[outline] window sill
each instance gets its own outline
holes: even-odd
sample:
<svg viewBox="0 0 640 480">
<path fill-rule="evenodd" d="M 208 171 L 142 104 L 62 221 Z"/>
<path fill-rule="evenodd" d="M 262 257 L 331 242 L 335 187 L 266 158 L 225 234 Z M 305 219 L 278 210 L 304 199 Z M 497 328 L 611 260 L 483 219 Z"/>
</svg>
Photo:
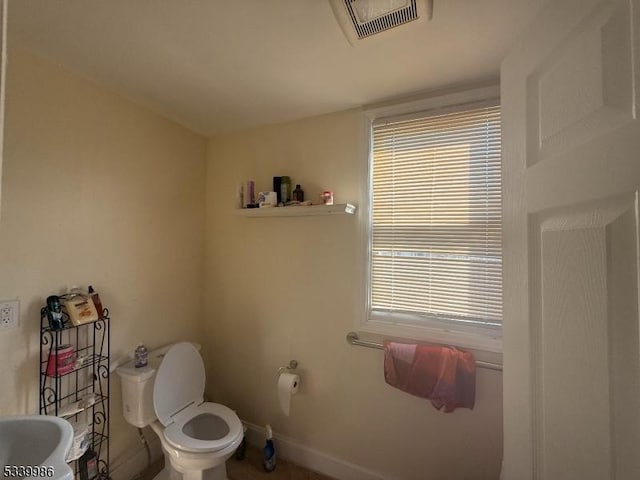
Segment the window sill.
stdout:
<svg viewBox="0 0 640 480">
<path fill-rule="evenodd" d="M 502 353 L 502 341 L 501 330 L 494 335 L 471 331 L 459 331 L 436 327 L 410 325 L 370 319 L 358 325 L 358 331 L 378 335 L 392 339 L 404 339 L 408 341 L 419 341 L 438 344 L 448 345 L 485 352 Z"/>
</svg>

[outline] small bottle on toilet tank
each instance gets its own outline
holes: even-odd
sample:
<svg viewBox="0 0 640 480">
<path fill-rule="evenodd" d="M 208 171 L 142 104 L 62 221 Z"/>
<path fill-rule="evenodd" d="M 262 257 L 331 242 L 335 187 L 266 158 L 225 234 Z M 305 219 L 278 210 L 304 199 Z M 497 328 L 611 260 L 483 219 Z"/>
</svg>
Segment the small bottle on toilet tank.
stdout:
<svg viewBox="0 0 640 480">
<path fill-rule="evenodd" d="M 148 350 L 143 344 L 139 344 L 134 352 L 134 362 L 135 368 L 141 368 L 147 366 L 148 362 Z"/>
</svg>

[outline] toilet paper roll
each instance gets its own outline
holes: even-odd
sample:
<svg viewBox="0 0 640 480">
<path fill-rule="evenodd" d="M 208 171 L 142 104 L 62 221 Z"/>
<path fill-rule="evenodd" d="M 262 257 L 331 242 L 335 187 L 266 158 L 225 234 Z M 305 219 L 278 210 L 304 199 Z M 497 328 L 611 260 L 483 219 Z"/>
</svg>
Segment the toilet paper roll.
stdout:
<svg viewBox="0 0 640 480">
<path fill-rule="evenodd" d="M 291 396 L 297 393 L 300 381 L 298 374 L 286 373 L 280 373 L 278 380 L 278 395 L 281 409 L 286 416 L 289 416 L 290 410 Z"/>
</svg>

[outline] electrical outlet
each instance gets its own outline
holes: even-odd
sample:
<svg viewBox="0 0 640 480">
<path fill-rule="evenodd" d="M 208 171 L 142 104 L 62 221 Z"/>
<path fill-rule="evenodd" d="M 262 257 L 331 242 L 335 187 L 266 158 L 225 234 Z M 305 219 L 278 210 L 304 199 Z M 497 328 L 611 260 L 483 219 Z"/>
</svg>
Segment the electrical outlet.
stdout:
<svg viewBox="0 0 640 480">
<path fill-rule="evenodd" d="M 17 328 L 19 325 L 19 300 L 7 300 L 5 301 L 0 301 L 0 329 L 4 329 Z"/>
</svg>

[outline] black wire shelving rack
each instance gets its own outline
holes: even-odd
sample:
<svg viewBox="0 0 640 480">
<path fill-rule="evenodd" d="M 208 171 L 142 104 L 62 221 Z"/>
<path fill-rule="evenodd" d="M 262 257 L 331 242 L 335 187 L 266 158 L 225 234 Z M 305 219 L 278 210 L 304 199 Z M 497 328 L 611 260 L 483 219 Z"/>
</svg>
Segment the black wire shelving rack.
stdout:
<svg viewBox="0 0 640 480">
<path fill-rule="evenodd" d="M 73 423 L 85 423 L 88 427 L 88 445 L 97 455 L 98 479 L 105 480 L 110 479 L 109 464 L 109 427 L 110 355 L 110 320 L 108 308 L 103 309 L 101 317 L 97 321 L 77 326 L 73 326 L 68 316 L 63 310 L 64 328 L 55 331 L 49 327 L 46 308 L 41 308 L 40 349 L 40 397 L 39 402 L 40 414 L 61 416 Z M 70 345 L 74 350 L 76 359 L 72 370 L 60 370 L 54 353 L 63 345 Z M 77 458 L 69 462 L 77 480 L 81 480 L 79 463 Z M 76 402 L 80 402 L 79 408 L 70 409 Z M 95 402 L 87 405 L 86 398 L 90 398 Z M 51 358 L 53 365 L 48 366 Z"/>
</svg>

